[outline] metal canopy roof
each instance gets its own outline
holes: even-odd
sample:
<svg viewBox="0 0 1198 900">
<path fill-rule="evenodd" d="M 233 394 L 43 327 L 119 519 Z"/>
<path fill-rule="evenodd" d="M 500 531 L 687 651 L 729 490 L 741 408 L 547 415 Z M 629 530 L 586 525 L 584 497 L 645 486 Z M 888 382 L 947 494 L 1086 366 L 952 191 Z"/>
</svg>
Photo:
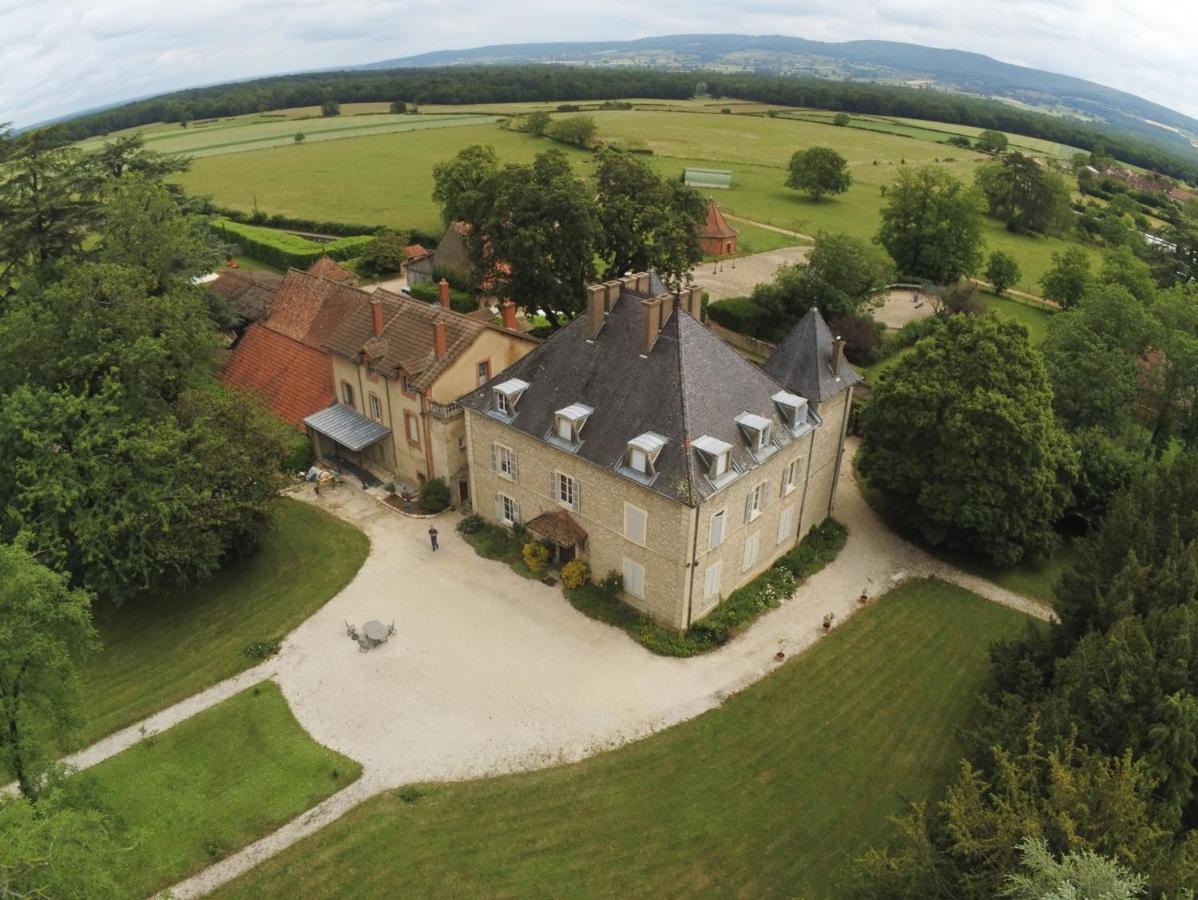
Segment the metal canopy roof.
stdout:
<svg viewBox="0 0 1198 900">
<path fill-rule="evenodd" d="M 520 379 L 512 378 L 495 385 L 494 389 L 504 395 L 509 396 L 523 392 L 529 388 L 529 383 Z"/>
<path fill-rule="evenodd" d="M 666 438 L 654 432 L 646 432 L 629 441 L 629 445 L 641 450 L 651 457 L 668 443 Z"/>
<path fill-rule="evenodd" d="M 779 391 L 771 397 L 775 402 L 781 405 L 796 409 L 803 407 L 807 404 L 806 399 L 787 391 Z"/>
<path fill-rule="evenodd" d="M 736 423 L 757 432 L 762 432 L 768 429 L 770 425 L 770 421 L 762 416 L 749 412 L 744 412 L 736 417 Z"/>
<path fill-rule="evenodd" d="M 587 417 L 594 412 L 593 408 L 585 404 L 579 403 L 574 403 L 562 409 L 557 410 L 557 414 L 564 417 L 572 422 L 576 422 Z"/>
<path fill-rule="evenodd" d="M 713 458 L 733 450 L 731 445 L 718 439 L 707 435 L 703 435 L 692 442 L 692 446 L 701 452 Z"/>
<path fill-rule="evenodd" d="M 377 442 L 391 433 L 389 428 L 360 414 L 350 407 L 340 404 L 335 404 L 305 418 L 304 424 L 349 450 L 356 452 Z"/>
</svg>

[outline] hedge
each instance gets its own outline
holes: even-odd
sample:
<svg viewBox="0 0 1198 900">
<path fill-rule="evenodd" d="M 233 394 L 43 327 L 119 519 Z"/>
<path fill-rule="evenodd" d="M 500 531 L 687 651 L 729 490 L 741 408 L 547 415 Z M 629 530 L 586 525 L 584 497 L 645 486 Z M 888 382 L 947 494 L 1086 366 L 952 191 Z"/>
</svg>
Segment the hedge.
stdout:
<svg viewBox="0 0 1198 900">
<path fill-rule="evenodd" d="M 225 219 L 217 219 L 213 224 L 229 244 L 238 244 L 244 254 L 260 261 L 283 268 L 292 267 L 305 269 L 323 255 L 327 255 L 336 260 L 345 260 L 359 255 L 374 238 L 370 234 L 339 238 L 327 244 L 321 244 L 286 232 L 246 224 Z"/>
<path fill-rule="evenodd" d="M 726 328 L 748 336 L 759 336 L 758 331 L 765 326 L 763 311 L 750 297 L 735 297 L 709 303 L 706 309 L 708 319 Z"/>
<path fill-rule="evenodd" d="M 473 312 L 479 308 L 473 294 L 450 287 L 450 307 L 455 311 L 466 314 Z M 412 297 L 430 303 L 439 303 L 439 284 L 435 282 L 419 282 L 409 286 L 409 292 Z"/>
</svg>

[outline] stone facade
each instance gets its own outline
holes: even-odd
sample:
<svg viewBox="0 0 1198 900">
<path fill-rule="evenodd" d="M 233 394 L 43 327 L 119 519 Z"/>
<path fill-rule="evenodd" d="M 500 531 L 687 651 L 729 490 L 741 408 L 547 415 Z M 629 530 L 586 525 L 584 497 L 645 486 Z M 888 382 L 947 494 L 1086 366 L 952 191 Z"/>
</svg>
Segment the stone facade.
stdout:
<svg viewBox="0 0 1198 900">
<path fill-rule="evenodd" d="M 471 487 L 476 512 L 491 521 L 504 520 L 503 496 L 517 502 L 522 523 L 561 505 L 553 480 L 559 472 L 575 480 L 579 488 L 576 502 L 567 508 L 589 535 L 583 555 L 597 580 L 610 571 L 625 572 L 627 561 L 644 567 L 641 596 L 625 591 L 626 602 L 661 622 L 682 630 L 715 608 L 721 599 L 765 570 L 813 526 L 831 514 L 851 397 L 851 387 L 819 409 L 823 422 L 694 507 L 678 503 L 614 471 L 595 464 L 510 427 L 483 412 L 466 410 L 466 429 Z M 497 446 L 509 449 L 516 457 L 513 476 L 499 470 L 493 450 Z M 644 513 L 644 543 L 630 539 L 625 529 L 639 520 L 639 511 Z M 747 498 L 762 485 L 760 509 L 749 516 Z M 718 515 L 723 539 L 714 542 L 712 532 Z M 790 474 L 790 485 L 783 485 L 784 474 Z"/>
</svg>

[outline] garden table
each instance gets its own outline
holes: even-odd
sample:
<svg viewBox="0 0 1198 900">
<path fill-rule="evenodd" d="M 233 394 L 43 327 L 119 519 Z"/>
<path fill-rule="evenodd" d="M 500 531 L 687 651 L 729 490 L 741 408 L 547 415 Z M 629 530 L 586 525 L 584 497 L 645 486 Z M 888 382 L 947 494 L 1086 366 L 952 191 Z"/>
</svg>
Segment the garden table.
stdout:
<svg viewBox="0 0 1198 900">
<path fill-rule="evenodd" d="M 366 638 L 375 643 L 382 643 L 388 638 L 389 634 L 388 628 L 382 623 L 376 620 L 372 620 L 365 623 L 363 627 L 363 632 Z"/>
</svg>

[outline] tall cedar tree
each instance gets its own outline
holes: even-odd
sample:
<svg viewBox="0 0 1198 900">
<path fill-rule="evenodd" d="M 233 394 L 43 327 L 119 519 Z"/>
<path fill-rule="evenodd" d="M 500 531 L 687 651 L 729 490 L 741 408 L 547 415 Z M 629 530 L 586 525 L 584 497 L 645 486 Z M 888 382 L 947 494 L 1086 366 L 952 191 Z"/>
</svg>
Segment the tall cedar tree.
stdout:
<svg viewBox="0 0 1198 900">
<path fill-rule="evenodd" d="M 1058 233 L 1068 225 L 1071 216 L 1070 203 L 1070 191 L 1063 178 L 1044 168 L 1034 159 L 1019 153 L 1010 153 L 999 162 L 984 166 L 975 173 L 974 184 L 986 198 L 990 214 L 1004 222 L 1008 230 L 1014 233 Z"/>
<path fill-rule="evenodd" d="M 999 565 L 1011 565 L 1028 556 L 1051 552 L 1059 542 L 1053 527 L 1066 508 L 1077 469 L 1075 453 L 1053 416 L 1051 391 L 1041 357 L 1030 346 L 1024 326 L 993 316 L 951 316 L 944 327 L 918 343 L 884 378 L 861 417 L 863 444 L 859 457 L 860 471 L 894 514 L 914 526 L 930 543 L 983 554 Z"/>
</svg>

